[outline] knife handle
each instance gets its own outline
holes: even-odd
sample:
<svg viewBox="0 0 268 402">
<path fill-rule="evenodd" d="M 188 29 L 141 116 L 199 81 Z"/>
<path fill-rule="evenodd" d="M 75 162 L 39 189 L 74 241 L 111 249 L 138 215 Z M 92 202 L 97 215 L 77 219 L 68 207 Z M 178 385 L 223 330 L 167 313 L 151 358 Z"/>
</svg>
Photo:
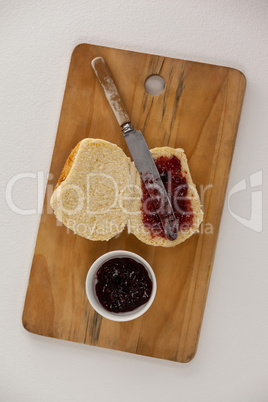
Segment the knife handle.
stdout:
<svg viewBox="0 0 268 402">
<path fill-rule="evenodd" d="M 106 97 L 120 126 L 130 122 L 130 119 L 125 108 L 116 86 L 113 79 L 110 71 L 105 61 L 102 57 L 97 57 L 92 60 L 91 64 L 96 75 L 104 91 Z"/>
</svg>

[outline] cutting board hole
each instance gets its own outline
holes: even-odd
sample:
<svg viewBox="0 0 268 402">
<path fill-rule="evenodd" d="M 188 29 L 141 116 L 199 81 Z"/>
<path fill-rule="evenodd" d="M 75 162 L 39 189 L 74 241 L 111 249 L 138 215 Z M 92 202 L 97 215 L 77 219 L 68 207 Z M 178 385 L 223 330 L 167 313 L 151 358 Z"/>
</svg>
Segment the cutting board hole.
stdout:
<svg viewBox="0 0 268 402">
<path fill-rule="evenodd" d="M 150 95 L 155 96 L 160 94 L 164 91 L 165 87 L 165 82 L 164 78 L 159 75 L 152 75 L 146 79 L 145 84 L 145 89 Z"/>
</svg>

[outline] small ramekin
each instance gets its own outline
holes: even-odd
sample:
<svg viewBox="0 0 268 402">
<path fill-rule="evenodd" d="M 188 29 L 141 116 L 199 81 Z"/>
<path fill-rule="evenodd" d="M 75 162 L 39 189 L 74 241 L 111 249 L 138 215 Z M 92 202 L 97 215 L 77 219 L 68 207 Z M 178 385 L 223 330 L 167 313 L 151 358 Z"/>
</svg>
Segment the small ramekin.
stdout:
<svg viewBox="0 0 268 402">
<path fill-rule="evenodd" d="M 152 304 L 155 297 L 157 285 L 155 275 L 153 270 L 146 260 L 134 253 L 128 251 L 122 250 L 116 250 L 105 254 L 98 258 L 91 266 L 88 272 L 85 285 L 86 287 L 86 293 L 89 301 L 94 310 L 102 316 L 110 320 L 119 322 L 128 321 L 138 318 L 146 312 Z M 122 258 L 124 257 L 131 258 L 142 264 L 145 267 L 152 282 L 152 290 L 150 298 L 146 303 L 140 306 L 132 311 L 120 313 L 113 313 L 106 310 L 100 303 L 96 294 L 95 290 L 96 280 L 97 282 L 96 276 L 98 269 L 108 260 L 114 258 Z"/>
</svg>

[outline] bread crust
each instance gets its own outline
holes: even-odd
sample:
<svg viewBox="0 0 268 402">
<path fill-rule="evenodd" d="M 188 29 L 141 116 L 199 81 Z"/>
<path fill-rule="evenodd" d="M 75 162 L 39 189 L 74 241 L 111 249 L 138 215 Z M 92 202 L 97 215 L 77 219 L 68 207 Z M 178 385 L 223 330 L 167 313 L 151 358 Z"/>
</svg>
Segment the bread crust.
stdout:
<svg viewBox="0 0 268 402">
<path fill-rule="evenodd" d="M 81 143 L 81 140 L 72 150 L 67 159 L 65 163 L 55 188 L 56 189 L 62 182 L 66 180 L 67 176 L 68 176 L 73 165 L 77 154 Z"/>
</svg>

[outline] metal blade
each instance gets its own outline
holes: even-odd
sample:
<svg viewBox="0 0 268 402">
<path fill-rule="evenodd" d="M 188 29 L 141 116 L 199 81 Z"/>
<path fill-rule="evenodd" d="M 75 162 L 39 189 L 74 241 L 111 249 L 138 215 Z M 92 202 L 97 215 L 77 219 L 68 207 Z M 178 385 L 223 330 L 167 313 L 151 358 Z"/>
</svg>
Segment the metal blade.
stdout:
<svg viewBox="0 0 268 402">
<path fill-rule="evenodd" d="M 159 217 L 167 238 L 172 241 L 176 239 L 178 235 L 178 227 L 176 218 L 173 210 L 172 205 L 165 188 L 158 171 L 156 165 L 141 131 L 134 130 L 131 124 L 127 123 L 122 127 L 127 145 L 136 166 L 140 174 L 144 184 L 151 198 L 155 205 L 157 213 Z"/>
</svg>

